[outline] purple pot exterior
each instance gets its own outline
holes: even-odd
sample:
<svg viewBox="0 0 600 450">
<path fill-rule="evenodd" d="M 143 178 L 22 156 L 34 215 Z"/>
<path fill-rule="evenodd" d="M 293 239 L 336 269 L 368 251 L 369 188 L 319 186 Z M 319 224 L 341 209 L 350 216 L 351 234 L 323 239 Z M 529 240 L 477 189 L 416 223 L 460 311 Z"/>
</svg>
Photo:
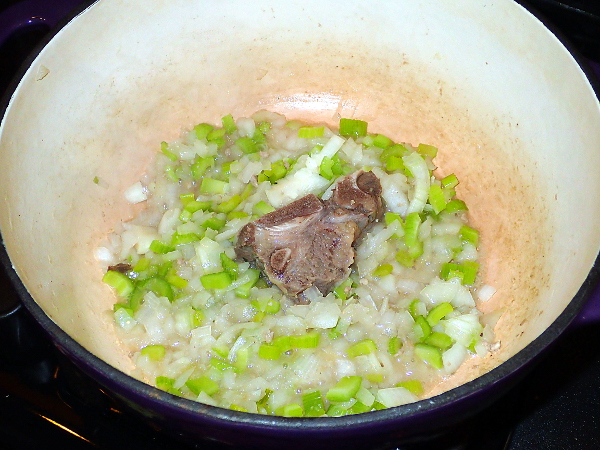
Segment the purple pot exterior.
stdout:
<svg viewBox="0 0 600 450">
<path fill-rule="evenodd" d="M 425 442 L 477 413 L 494 402 L 525 376 L 550 345 L 569 327 L 600 321 L 600 290 L 594 288 L 600 276 L 600 257 L 596 262 L 587 279 L 573 300 L 558 318 L 543 334 L 512 358 L 487 374 L 441 395 L 412 404 L 386 410 L 338 418 L 291 418 L 260 416 L 218 408 L 176 397 L 131 378 L 91 354 L 71 338 L 50 319 L 30 296 L 11 266 L 5 248 L 0 246 L 0 256 L 26 307 L 49 334 L 56 346 L 82 370 L 107 388 L 121 403 L 134 410 L 165 431 L 180 439 L 196 443 L 199 438 L 245 447 L 279 447 L 283 439 L 287 448 L 306 448 L 309 441 L 312 448 L 352 447 L 383 445 L 387 442 L 398 444 L 414 442 Z M 0 14 L 0 45 L 13 34 L 35 25 L 43 25 L 54 28 L 67 17 L 91 2 L 87 0 L 27 0 L 7 9 Z M 593 71 L 580 62 L 589 75 Z M 594 70 L 600 73 L 600 66 L 594 66 Z"/>
</svg>

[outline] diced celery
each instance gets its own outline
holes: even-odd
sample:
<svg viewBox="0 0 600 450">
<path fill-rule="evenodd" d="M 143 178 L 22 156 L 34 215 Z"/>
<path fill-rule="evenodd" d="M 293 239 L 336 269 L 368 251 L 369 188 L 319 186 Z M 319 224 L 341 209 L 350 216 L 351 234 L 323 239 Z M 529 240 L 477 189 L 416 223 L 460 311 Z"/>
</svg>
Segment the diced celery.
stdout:
<svg viewBox="0 0 600 450">
<path fill-rule="evenodd" d="M 146 292 L 151 291 L 159 297 L 166 297 L 170 301 L 174 301 L 174 294 L 171 285 L 164 279 L 160 277 L 151 277 L 146 280 L 141 284 L 141 288 Z"/>
<path fill-rule="evenodd" d="M 324 127 L 322 126 L 318 127 L 312 126 L 303 126 L 298 129 L 298 137 L 301 138 L 309 138 L 307 139 L 313 138 L 320 137 L 324 135 Z"/>
<path fill-rule="evenodd" d="M 222 194 L 227 192 L 228 187 L 228 183 L 223 181 L 208 177 L 203 177 L 200 188 L 200 192 L 204 194 Z"/>
<path fill-rule="evenodd" d="M 250 216 L 246 213 L 242 211 L 231 211 L 231 212 L 227 214 L 227 219 L 228 221 L 236 219 L 240 219 L 249 217 Z"/>
<path fill-rule="evenodd" d="M 458 179 L 455 174 L 451 174 L 441 179 L 441 184 L 442 188 L 452 188 L 456 187 L 459 183 Z"/>
<path fill-rule="evenodd" d="M 237 279 L 239 267 L 237 263 L 226 255 L 223 251 L 220 256 L 221 265 L 225 272 L 229 274 L 232 280 Z"/>
<path fill-rule="evenodd" d="M 269 389 L 265 389 L 265 393 L 264 393 L 263 397 L 256 402 L 257 409 L 259 413 L 267 414 L 271 414 L 271 408 L 269 403 L 273 390 Z"/>
<path fill-rule="evenodd" d="M 431 184 L 429 192 L 429 202 L 433 209 L 436 214 L 438 214 L 446 208 L 447 203 L 444 194 L 441 187 L 436 184 Z"/>
<path fill-rule="evenodd" d="M 434 159 L 437 155 L 438 149 L 435 147 L 431 145 L 421 144 L 419 144 L 417 148 L 417 152 L 422 155 L 431 158 L 429 159 Z"/>
<path fill-rule="evenodd" d="M 155 382 L 156 387 L 162 390 L 167 391 L 171 388 L 173 388 L 173 385 L 175 381 L 175 379 L 164 376 L 160 376 L 156 377 Z"/>
<path fill-rule="evenodd" d="M 229 409 L 236 411 L 245 412 L 250 412 L 245 408 L 236 404 L 231 404 L 229 407 Z"/>
<path fill-rule="evenodd" d="M 302 406 L 297 403 L 293 403 L 284 406 L 278 409 L 276 414 L 285 417 L 303 417 L 303 411 Z"/>
<path fill-rule="evenodd" d="M 347 349 L 347 353 L 349 357 L 353 358 L 357 356 L 363 355 L 367 355 L 376 351 L 377 347 L 374 341 L 370 339 L 366 339 L 356 343 L 352 345 Z"/>
<path fill-rule="evenodd" d="M 427 344 L 421 343 L 416 343 L 415 346 L 415 355 L 423 361 L 437 369 L 443 369 L 442 352 L 436 347 Z"/>
<path fill-rule="evenodd" d="M 349 400 L 354 397 L 360 388 L 362 381 L 362 377 L 358 376 L 344 376 L 339 380 L 337 384 L 328 390 L 326 397 L 329 401 L 338 402 L 344 402 Z"/>
<path fill-rule="evenodd" d="M 146 271 L 150 267 L 151 263 L 150 259 L 146 258 L 140 258 L 137 262 L 132 269 L 133 272 L 140 273 Z"/>
<path fill-rule="evenodd" d="M 476 230 L 466 225 L 463 225 L 460 230 L 459 234 L 462 240 L 470 243 L 477 247 L 477 246 L 479 242 L 479 232 Z"/>
<path fill-rule="evenodd" d="M 240 195 L 236 194 L 237 195 L 234 195 L 229 199 L 225 201 L 219 205 L 215 208 L 216 212 L 223 213 L 228 213 L 232 211 L 240 205 L 243 200 Z"/>
<path fill-rule="evenodd" d="M 232 280 L 230 275 L 225 271 L 214 273 L 204 275 L 200 277 L 201 285 L 206 289 L 223 289 L 227 287 L 231 284 Z"/>
<path fill-rule="evenodd" d="M 108 270 L 103 277 L 102 281 L 112 287 L 120 298 L 127 298 L 132 293 L 134 289 L 134 285 L 133 281 L 124 274 L 118 271 Z"/>
<path fill-rule="evenodd" d="M 424 390 L 422 384 L 419 380 L 406 380 L 408 381 L 401 382 L 396 384 L 395 386 L 398 387 L 402 387 L 406 389 L 413 394 L 417 396 L 419 396 L 423 394 Z"/>
<path fill-rule="evenodd" d="M 316 391 L 308 393 L 302 395 L 302 401 L 304 413 L 305 417 L 318 417 L 324 415 L 325 413 L 323 402 L 320 391 Z"/>
<path fill-rule="evenodd" d="M 175 247 L 172 246 L 164 243 L 158 240 L 153 240 L 148 248 L 155 253 L 160 254 L 164 254 L 169 253 L 175 250 Z"/>
<path fill-rule="evenodd" d="M 212 125 L 206 123 L 202 123 L 195 126 L 194 129 L 197 139 L 202 140 L 202 139 L 206 139 L 208 135 L 214 128 Z"/>
<path fill-rule="evenodd" d="M 419 299 L 416 299 L 412 300 L 408 307 L 408 311 L 415 320 L 419 315 L 421 315 L 422 310 L 423 312 L 425 311 L 425 307 L 423 303 Z"/>
<path fill-rule="evenodd" d="M 382 149 L 385 149 L 393 145 L 393 141 L 388 137 L 380 134 L 377 134 L 377 135 L 373 137 L 373 145 Z"/>
<path fill-rule="evenodd" d="M 479 269 L 479 264 L 472 261 L 465 261 L 461 264 L 453 263 L 443 263 L 441 271 L 440 278 L 444 280 L 448 280 L 455 277 L 460 279 L 462 284 L 467 285 L 473 285 L 476 279 L 477 273 Z"/>
<path fill-rule="evenodd" d="M 222 229 L 225 225 L 226 223 L 226 219 L 214 216 L 209 218 L 202 223 L 203 228 L 209 228 L 218 231 Z"/>
<path fill-rule="evenodd" d="M 161 141 L 161 152 L 168 158 L 172 161 L 174 162 L 178 160 L 178 156 L 174 153 L 169 150 L 167 142 L 163 141 L 162 143 Z"/>
<path fill-rule="evenodd" d="M 232 370 L 237 373 L 238 369 L 224 359 L 222 358 L 217 357 L 213 357 L 209 360 L 209 364 L 214 368 L 220 371 Z"/>
<path fill-rule="evenodd" d="M 205 157 L 203 158 L 199 157 L 191 164 L 190 168 L 192 176 L 195 180 L 198 180 L 205 174 L 206 170 L 214 164 L 214 158 L 210 157 Z"/>
<path fill-rule="evenodd" d="M 384 218 L 386 226 L 390 225 L 390 224 L 395 221 L 399 221 L 402 225 L 403 223 L 402 217 L 398 214 L 389 212 L 386 212 Z"/>
<path fill-rule="evenodd" d="M 243 153 L 248 154 L 256 153 L 260 150 L 257 144 L 251 137 L 244 136 L 237 139 L 235 143 L 240 149 Z"/>
<path fill-rule="evenodd" d="M 382 264 L 375 269 L 372 274 L 375 277 L 382 277 L 391 274 L 393 270 L 393 266 L 390 264 Z"/>
<path fill-rule="evenodd" d="M 431 309 L 427 315 L 426 319 L 430 326 L 434 326 L 438 324 L 440 320 L 450 313 L 454 310 L 453 306 L 449 302 L 440 303 Z"/>
<path fill-rule="evenodd" d="M 415 318 L 414 330 L 417 340 L 421 341 L 431 334 L 431 327 L 426 320 L 424 316 L 420 315 Z"/>
<path fill-rule="evenodd" d="M 261 200 L 253 206 L 252 210 L 254 214 L 261 216 L 271 212 L 275 210 L 276 209 L 264 201 Z"/>
<path fill-rule="evenodd" d="M 164 358 L 166 351 L 165 347 L 162 345 L 149 345 L 141 349 L 141 356 L 145 356 L 149 359 L 154 361 L 158 361 Z"/>
<path fill-rule="evenodd" d="M 333 404 L 331 404 L 328 409 L 326 413 L 328 417 L 341 417 L 350 414 L 350 411 L 346 408 L 341 405 Z"/>
<path fill-rule="evenodd" d="M 166 276 L 166 281 L 173 286 L 179 289 L 183 289 L 184 288 L 188 285 L 188 281 L 186 279 L 182 278 L 175 274 L 171 274 Z"/>
<path fill-rule="evenodd" d="M 388 344 L 388 352 L 391 356 L 396 355 L 403 345 L 402 341 L 398 336 L 394 336 L 389 339 Z"/>
<path fill-rule="evenodd" d="M 264 344 L 264 343 L 259 346 L 258 351 L 258 356 L 263 359 L 272 360 L 276 360 L 280 358 L 282 352 L 278 346 L 270 344 Z"/>
<path fill-rule="evenodd" d="M 424 343 L 438 348 L 442 350 L 445 350 L 449 348 L 453 345 L 453 341 L 451 337 L 444 333 L 438 332 L 433 332 L 423 340 Z"/>
<path fill-rule="evenodd" d="M 462 200 L 454 199 L 448 202 L 445 209 L 445 212 L 452 213 L 462 211 L 467 211 L 468 209 L 466 205 Z"/>
<path fill-rule="evenodd" d="M 350 409 L 350 413 L 354 414 L 358 414 L 365 413 L 371 411 L 372 407 L 361 402 L 362 401 L 356 401 L 358 402 L 354 403 Z"/>
<path fill-rule="evenodd" d="M 277 346 L 280 350 L 281 353 L 284 353 L 292 349 L 293 349 L 291 342 L 291 336 L 277 336 L 279 337 L 275 337 L 272 341 L 272 345 Z"/>
<path fill-rule="evenodd" d="M 190 233 L 180 234 L 176 232 L 173 235 L 171 241 L 171 246 L 177 247 L 176 246 L 190 243 L 199 241 L 202 237 L 195 233 Z"/>
<path fill-rule="evenodd" d="M 260 277 L 260 271 L 257 269 L 248 269 L 247 274 L 250 275 L 250 280 L 244 284 L 235 288 L 234 292 L 238 296 L 242 298 L 249 298 L 251 288 L 255 286 L 258 281 Z"/>
<path fill-rule="evenodd" d="M 316 331 L 312 331 L 302 335 L 295 335 L 289 336 L 290 340 L 290 346 L 295 349 L 302 348 L 314 348 L 318 347 L 320 339 L 320 333 Z"/>
<path fill-rule="evenodd" d="M 183 206 L 187 205 L 190 201 L 194 201 L 195 199 L 195 195 L 192 193 L 187 193 L 185 194 L 181 194 L 179 197 L 181 202 Z"/>
<path fill-rule="evenodd" d="M 230 134 L 236 131 L 237 127 L 233 118 L 231 114 L 230 114 L 223 117 L 222 118 L 222 123 L 224 130 L 225 128 L 226 133 Z"/>
<path fill-rule="evenodd" d="M 384 164 L 384 168 L 388 173 L 401 171 L 405 171 L 406 168 L 402 157 L 393 155 L 389 155 L 383 162 Z"/>
<path fill-rule="evenodd" d="M 352 137 L 359 137 L 366 136 L 367 134 L 368 123 L 364 121 L 356 119 L 341 118 L 339 124 L 339 133 L 341 136 Z"/>
<path fill-rule="evenodd" d="M 208 201 L 200 201 L 192 200 L 187 203 L 184 207 L 184 211 L 187 211 L 191 213 L 194 213 L 200 210 L 205 211 L 211 208 L 212 204 L 212 202 Z"/>
<path fill-rule="evenodd" d="M 219 386 L 217 382 L 206 376 L 202 376 L 194 379 L 189 379 L 185 384 L 195 395 L 199 395 L 201 392 L 205 392 L 208 396 L 216 394 L 219 390 Z"/>
<path fill-rule="evenodd" d="M 349 298 L 352 287 L 352 282 L 351 278 L 347 278 L 347 279 L 337 286 L 334 290 L 334 295 L 344 301 L 348 299 Z"/>
</svg>

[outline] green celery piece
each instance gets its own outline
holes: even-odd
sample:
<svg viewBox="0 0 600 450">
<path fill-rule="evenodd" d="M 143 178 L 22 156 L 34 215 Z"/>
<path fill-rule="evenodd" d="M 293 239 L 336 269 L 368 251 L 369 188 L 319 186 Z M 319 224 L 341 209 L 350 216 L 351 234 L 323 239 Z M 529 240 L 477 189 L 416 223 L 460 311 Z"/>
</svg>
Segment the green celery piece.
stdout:
<svg viewBox="0 0 600 450">
<path fill-rule="evenodd" d="M 199 326 L 201 326 L 204 321 L 205 317 L 204 313 L 202 310 L 193 308 L 193 327 L 195 328 Z"/>
<path fill-rule="evenodd" d="M 170 284 L 176 288 L 181 289 L 185 288 L 188 284 L 188 281 L 183 278 L 182 278 L 175 274 L 171 274 L 166 276 L 166 281 Z"/>
<path fill-rule="evenodd" d="M 278 346 L 264 343 L 259 346 L 258 351 L 258 356 L 263 359 L 270 360 L 278 360 L 281 356 L 281 350 Z"/>
<path fill-rule="evenodd" d="M 401 171 L 405 171 L 406 169 L 402 157 L 397 156 L 393 155 L 389 155 L 384 161 L 384 169 L 389 173 Z"/>
<path fill-rule="evenodd" d="M 164 376 L 160 376 L 156 377 L 155 382 L 156 387 L 162 390 L 167 391 L 172 388 L 175 381 L 175 379 Z"/>
<path fill-rule="evenodd" d="M 218 357 L 212 357 L 209 362 L 212 367 L 220 371 L 233 370 L 234 372 L 238 372 L 238 369 L 222 358 Z"/>
<path fill-rule="evenodd" d="M 124 274 L 118 271 L 108 270 L 103 277 L 102 281 L 112 287 L 116 292 L 119 297 L 124 299 L 128 298 L 134 289 L 134 285 L 133 281 Z"/>
<path fill-rule="evenodd" d="M 153 240 L 148 248 L 155 253 L 160 254 L 164 254 L 169 253 L 175 251 L 175 247 L 171 245 L 166 244 L 158 240 Z"/>
<path fill-rule="evenodd" d="M 298 137 L 301 138 L 305 138 L 309 139 L 311 138 L 322 137 L 324 134 L 324 127 L 322 126 L 318 127 L 314 126 L 303 126 L 298 129 Z"/>
<path fill-rule="evenodd" d="M 397 387 L 402 387 L 406 389 L 415 395 L 418 396 L 423 395 L 424 391 L 422 384 L 419 380 L 406 380 L 408 381 L 401 382 L 395 385 Z"/>
<path fill-rule="evenodd" d="M 326 397 L 329 401 L 336 402 L 344 402 L 348 401 L 353 398 L 357 393 L 361 386 L 362 381 L 362 377 L 358 376 L 344 376 L 339 380 L 337 384 L 328 390 Z"/>
<path fill-rule="evenodd" d="M 132 269 L 132 271 L 138 273 L 138 274 L 145 271 L 150 267 L 151 263 L 150 259 L 146 258 L 140 258 L 137 262 Z"/>
<path fill-rule="evenodd" d="M 190 167 L 191 173 L 194 180 L 199 180 L 205 173 L 214 163 L 214 158 L 210 157 L 197 157 Z"/>
<path fill-rule="evenodd" d="M 175 162 L 178 160 L 178 156 L 174 153 L 169 150 L 167 142 L 163 141 L 162 143 L 161 141 L 161 152 L 168 158 L 172 161 Z"/>
<path fill-rule="evenodd" d="M 230 274 L 225 271 L 214 273 L 204 275 L 200 277 L 201 285 L 206 289 L 223 289 L 227 287 L 231 284 L 232 280 Z"/>
<path fill-rule="evenodd" d="M 262 216 L 276 210 L 273 207 L 264 201 L 260 200 L 258 203 L 254 205 L 252 210 L 254 214 L 256 214 L 260 216 Z"/>
<path fill-rule="evenodd" d="M 220 254 L 220 259 L 223 270 L 229 274 L 232 280 L 236 280 L 238 276 L 239 267 L 237 263 L 226 255 L 224 252 Z"/>
<path fill-rule="evenodd" d="M 222 118 L 222 123 L 224 130 L 225 128 L 226 133 L 230 134 L 236 131 L 237 127 L 233 118 L 231 114 L 230 114 L 223 117 Z"/>
<path fill-rule="evenodd" d="M 212 206 L 212 202 L 210 201 L 200 201 L 192 200 L 194 201 L 190 201 L 184 206 L 184 210 L 189 212 L 193 214 L 194 213 L 200 210 L 205 211 L 209 210 Z"/>
<path fill-rule="evenodd" d="M 320 333 L 317 331 L 313 331 L 302 335 L 295 335 L 289 336 L 290 340 L 290 346 L 295 349 L 302 348 L 314 348 L 318 347 L 320 340 Z"/>
<path fill-rule="evenodd" d="M 415 245 L 418 241 L 418 236 L 419 230 L 421 223 L 421 218 L 417 212 L 414 212 L 407 215 L 405 219 L 404 226 L 405 235 L 404 238 L 406 244 L 409 248 Z"/>
<path fill-rule="evenodd" d="M 256 404 L 259 413 L 267 414 L 271 414 L 271 409 L 269 403 L 270 398 L 273 392 L 273 390 L 269 389 L 265 389 L 265 393 L 262 398 L 257 401 Z"/>
<path fill-rule="evenodd" d="M 290 336 L 277 336 L 279 337 L 275 337 L 272 341 L 272 345 L 276 346 L 280 349 L 281 353 L 284 353 L 288 351 L 293 349 L 291 342 Z"/>
<path fill-rule="evenodd" d="M 341 417 L 350 414 L 350 411 L 342 406 L 341 405 L 331 404 L 327 410 L 326 413 L 328 417 Z"/>
<path fill-rule="evenodd" d="M 231 404 L 229 408 L 230 409 L 235 411 L 244 412 L 249 412 L 247 409 L 241 406 L 235 404 Z"/>
<path fill-rule="evenodd" d="M 197 378 L 190 379 L 185 383 L 188 388 L 196 395 L 200 395 L 200 392 L 204 392 L 210 396 L 216 394 L 219 390 L 219 386 L 217 382 L 206 376 L 201 376 Z"/>
<path fill-rule="evenodd" d="M 416 343 L 415 346 L 415 355 L 420 359 L 438 370 L 443 368 L 442 354 L 439 348 L 426 344 L 422 343 Z"/>
<path fill-rule="evenodd" d="M 419 307 L 422 302 L 418 299 L 413 299 L 415 300 L 412 300 L 408 307 L 408 311 L 415 320 L 420 314 L 419 313 Z"/>
<path fill-rule="evenodd" d="M 393 141 L 388 137 L 380 134 L 377 134 L 373 139 L 373 145 L 382 149 L 385 149 L 393 145 Z"/>
<path fill-rule="evenodd" d="M 260 271 L 257 269 L 248 269 L 249 273 L 250 273 L 251 277 L 250 281 L 242 285 L 237 287 L 234 291 L 236 295 L 242 298 L 249 298 L 251 288 L 256 285 L 260 277 Z"/>
<path fill-rule="evenodd" d="M 190 243 L 199 241 L 202 237 L 195 233 L 190 233 L 180 234 L 176 232 L 173 235 L 171 241 L 171 246 L 177 247 L 176 246 Z"/>
<path fill-rule="evenodd" d="M 460 230 L 459 234 L 462 240 L 470 243 L 477 247 L 479 242 L 479 232 L 473 228 L 470 227 L 466 225 L 463 225 Z"/>
<path fill-rule="evenodd" d="M 376 351 L 377 347 L 374 341 L 370 339 L 366 339 L 355 343 L 348 348 L 347 351 L 348 356 L 352 358 L 363 355 L 367 355 Z"/>
<path fill-rule="evenodd" d="M 302 395 L 302 401 L 304 412 L 305 417 L 318 417 L 324 415 L 325 413 L 323 402 L 320 391 L 314 391 Z"/>
<path fill-rule="evenodd" d="M 237 139 L 235 143 L 240 149 L 243 153 L 247 154 L 251 154 L 259 152 L 259 147 L 255 141 L 249 137 L 245 136 Z"/>
<path fill-rule="evenodd" d="M 393 266 L 390 264 L 382 264 L 375 269 L 372 274 L 375 277 L 382 277 L 388 275 L 390 275 L 393 271 Z"/>
<path fill-rule="evenodd" d="M 386 212 L 384 218 L 384 219 L 386 226 L 387 226 L 394 222 L 394 221 L 398 221 L 402 224 L 404 223 L 401 216 L 400 215 L 396 213 Z"/>
<path fill-rule="evenodd" d="M 364 121 L 356 119 L 341 118 L 339 124 L 339 135 L 347 137 L 363 137 L 367 135 L 368 123 Z"/>
<path fill-rule="evenodd" d="M 149 345 L 141 349 L 141 355 L 144 356 L 153 361 L 158 361 L 164 358 L 166 351 L 165 347 L 162 345 Z"/>
<path fill-rule="evenodd" d="M 446 350 L 452 346 L 454 342 L 451 337 L 444 333 L 438 332 L 433 332 L 423 340 L 424 343 L 438 348 L 442 350 Z"/>
<path fill-rule="evenodd" d="M 301 405 L 297 403 L 292 403 L 277 409 L 277 415 L 285 417 L 303 417 L 303 410 Z"/>
<path fill-rule="evenodd" d="M 450 313 L 454 310 L 453 306 L 447 302 L 442 302 L 437 305 L 431 309 L 427 315 L 426 319 L 430 326 L 434 326 L 438 324 L 440 320 Z"/>
<path fill-rule="evenodd" d="M 218 217 L 210 217 L 202 223 L 202 227 L 207 228 L 213 229 L 214 230 L 219 231 L 225 227 L 226 223 L 226 219 Z"/>
<path fill-rule="evenodd" d="M 402 341 L 398 336 L 394 336 L 389 339 L 388 344 L 388 352 L 391 356 L 396 355 L 403 345 Z"/>
<path fill-rule="evenodd" d="M 436 184 L 431 184 L 429 192 L 429 203 L 433 208 L 435 214 L 438 214 L 446 208 L 447 202 L 441 187 Z"/>
<path fill-rule="evenodd" d="M 365 404 L 359 401 L 358 401 L 352 405 L 349 411 L 352 414 L 359 414 L 368 412 L 372 410 L 372 407 Z"/>
<path fill-rule="evenodd" d="M 212 125 L 206 123 L 202 123 L 197 125 L 193 129 L 196 135 L 197 139 L 202 140 L 202 139 L 206 139 L 208 135 L 214 128 Z"/>
<path fill-rule="evenodd" d="M 245 218 L 249 217 L 250 216 L 246 213 L 242 211 L 232 211 L 226 215 L 228 216 L 226 217 L 228 221 L 231 220 Z"/>
<path fill-rule="evenodd" d="M 216 207 L 214 211 L 221 213 L 228 213 L 232 211 L 240 205 L 243 200 L 239 194 L 236 194 Z"/>
<path fill-rule="evenodd" d="M 334 177 L 333 167 L 335 163 L 333 159 L 329 157 L 325 156 L 322 161 L 319 168 L 319 174 L 323 177 L 328 180 L 332 180 Z"/>
<path fill-rule="evenodd" d="M 228 184 L 227 182 L 208 177 L 203 177 L 200 187 L 200 192 L 203 194 L 223 194 L 227 192 Z"/>
<path fill-rule="evenodd" d="M 459 278 L 464 285 L 474 285 L 479 267 L 478 263 L 471 261 L 465 261 L 461 264 L 453 263 L 443 263 L 440 276 L 443 280 L 448 280 L 455 277 Z"/>
<path fill-rule="evenodd" d="M 352 282 L 351 278 L 347 278 L 347 279 L 337 286 L 334 290 L 334 295 L 344 301 L 348 299 L 350 297 L 349 293 L 350 294 L 352 286 Z"/>
<path fill-rule="evenodd" d="M 145 292 L 151 291 L 159 297 L 166 297 L 171 303 L 174 299 L 174 293 L 172 288 L 170 284 L 163 278 L 158 276 L 149 278 L 142 283 L 141 286 Z"/>
<path fill-rule="evenodd" d="M 194 193 L 188 193 L 184 194 L 181 194 L 179 197 L 181 202 L 183 206 L 187 205 L 188 203 L 195 200 L 195 196 Z"/>
<path fill-rule="evenodd" d="M 454 199 L 448 202 L 445 209 L 445 212 L 452 213 L 458 212 L 461 211 L 468 211 L 468 209 L 466 205 L 462 200 Z"/>
<path fill-rule="evenodd" d="M 441 184 L 442 188 L 449 188 L 451 189 L 457 186 L 459 183 L 458 179 L 455 174 L 451 174 L 441 179 Z"/>
<path fill-rule="evenodd" d="M 432 331 L 431 327 L 427 321 L 424 316 L 420 315 L 415 318 L 414 332 L 417 336 L 417 340 L 422 341 L 430 335 Z"/>
<path fill-rule="evenodd" d="M 423 156 L 428 157 L 433 160 L 437 155 L 438 149 L 435 147 L 431 145 L 421 144 L 419 144 L 417 148 L 417 152 Z"/>
</svg>

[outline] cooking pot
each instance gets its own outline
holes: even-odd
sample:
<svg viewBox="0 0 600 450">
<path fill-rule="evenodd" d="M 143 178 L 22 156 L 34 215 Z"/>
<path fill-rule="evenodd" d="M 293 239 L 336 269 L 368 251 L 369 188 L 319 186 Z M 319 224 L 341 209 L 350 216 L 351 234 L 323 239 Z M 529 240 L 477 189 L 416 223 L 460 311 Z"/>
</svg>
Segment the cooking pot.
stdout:
<svg viewBox="0 0 600 450">
<path fill-rule="evenodd" d="M 288 446 L 321 448 L 362 443 L 419 441 L 433 435 L 481 410 L 515 383 L 576 316 L 597 282 L 600 239 L 600 108 L 591 84 L 575 56 L 533 15 L 513 0 L 393 0 L 372 4 L 356 1 L 219 1 L 102 0 L 89 6 L 58 31 L 29 65 L 6 106 L 0 129 L 0 228 L 14 279 L 27 307 L 68 357 L 125 403 L 162 427 L 188 439 L 205 438 L 246 446 Z M 131 219 L 138 210 L 124 199 L 123 192 L 149 168 L 161 140 L 171 141 L 198 122 L 218 122 L 223 115 L 246 116 L 261 108 L 284 113 L 289 118 L 335 125 L 341 116 L 367 120 L 371 130 L 411 144 L 425 143 L 438 146 L 438 176 L 454 173 L 461 179 L 457 195 L 468 203 L 471 224 L 481 231 L 483 262 L 482 278 L 498 292 L 479 308 L 502 313 L 494 329 L 501 348 L 485 357 L 471 359 L 421 401 L 391 409 L 340 418 L 281 418 L 226 410 L 172 396 L 132 378 L 133 363 L 118 341 L 110 312 L 116 299 L 110 288 L 101 282 L 102 270 L 93 252 L 120 221 Z"/>
</svg>

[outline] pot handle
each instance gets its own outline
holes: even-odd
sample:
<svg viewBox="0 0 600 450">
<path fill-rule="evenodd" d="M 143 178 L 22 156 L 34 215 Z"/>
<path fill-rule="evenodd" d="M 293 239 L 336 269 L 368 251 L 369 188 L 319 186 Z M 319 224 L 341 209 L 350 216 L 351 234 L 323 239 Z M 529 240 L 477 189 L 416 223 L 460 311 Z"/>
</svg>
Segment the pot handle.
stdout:
<svg viewBox="0 0 600 450">
<path fill-rule="evenodd" d="M 84 2 L 84 0 L 24 0 L 13 5 L 0 12 L 0 48 L 12 36 L 30 29 L 42 27 L 50 30 L 62 21 L 75 7 Z"/>
</svg>

